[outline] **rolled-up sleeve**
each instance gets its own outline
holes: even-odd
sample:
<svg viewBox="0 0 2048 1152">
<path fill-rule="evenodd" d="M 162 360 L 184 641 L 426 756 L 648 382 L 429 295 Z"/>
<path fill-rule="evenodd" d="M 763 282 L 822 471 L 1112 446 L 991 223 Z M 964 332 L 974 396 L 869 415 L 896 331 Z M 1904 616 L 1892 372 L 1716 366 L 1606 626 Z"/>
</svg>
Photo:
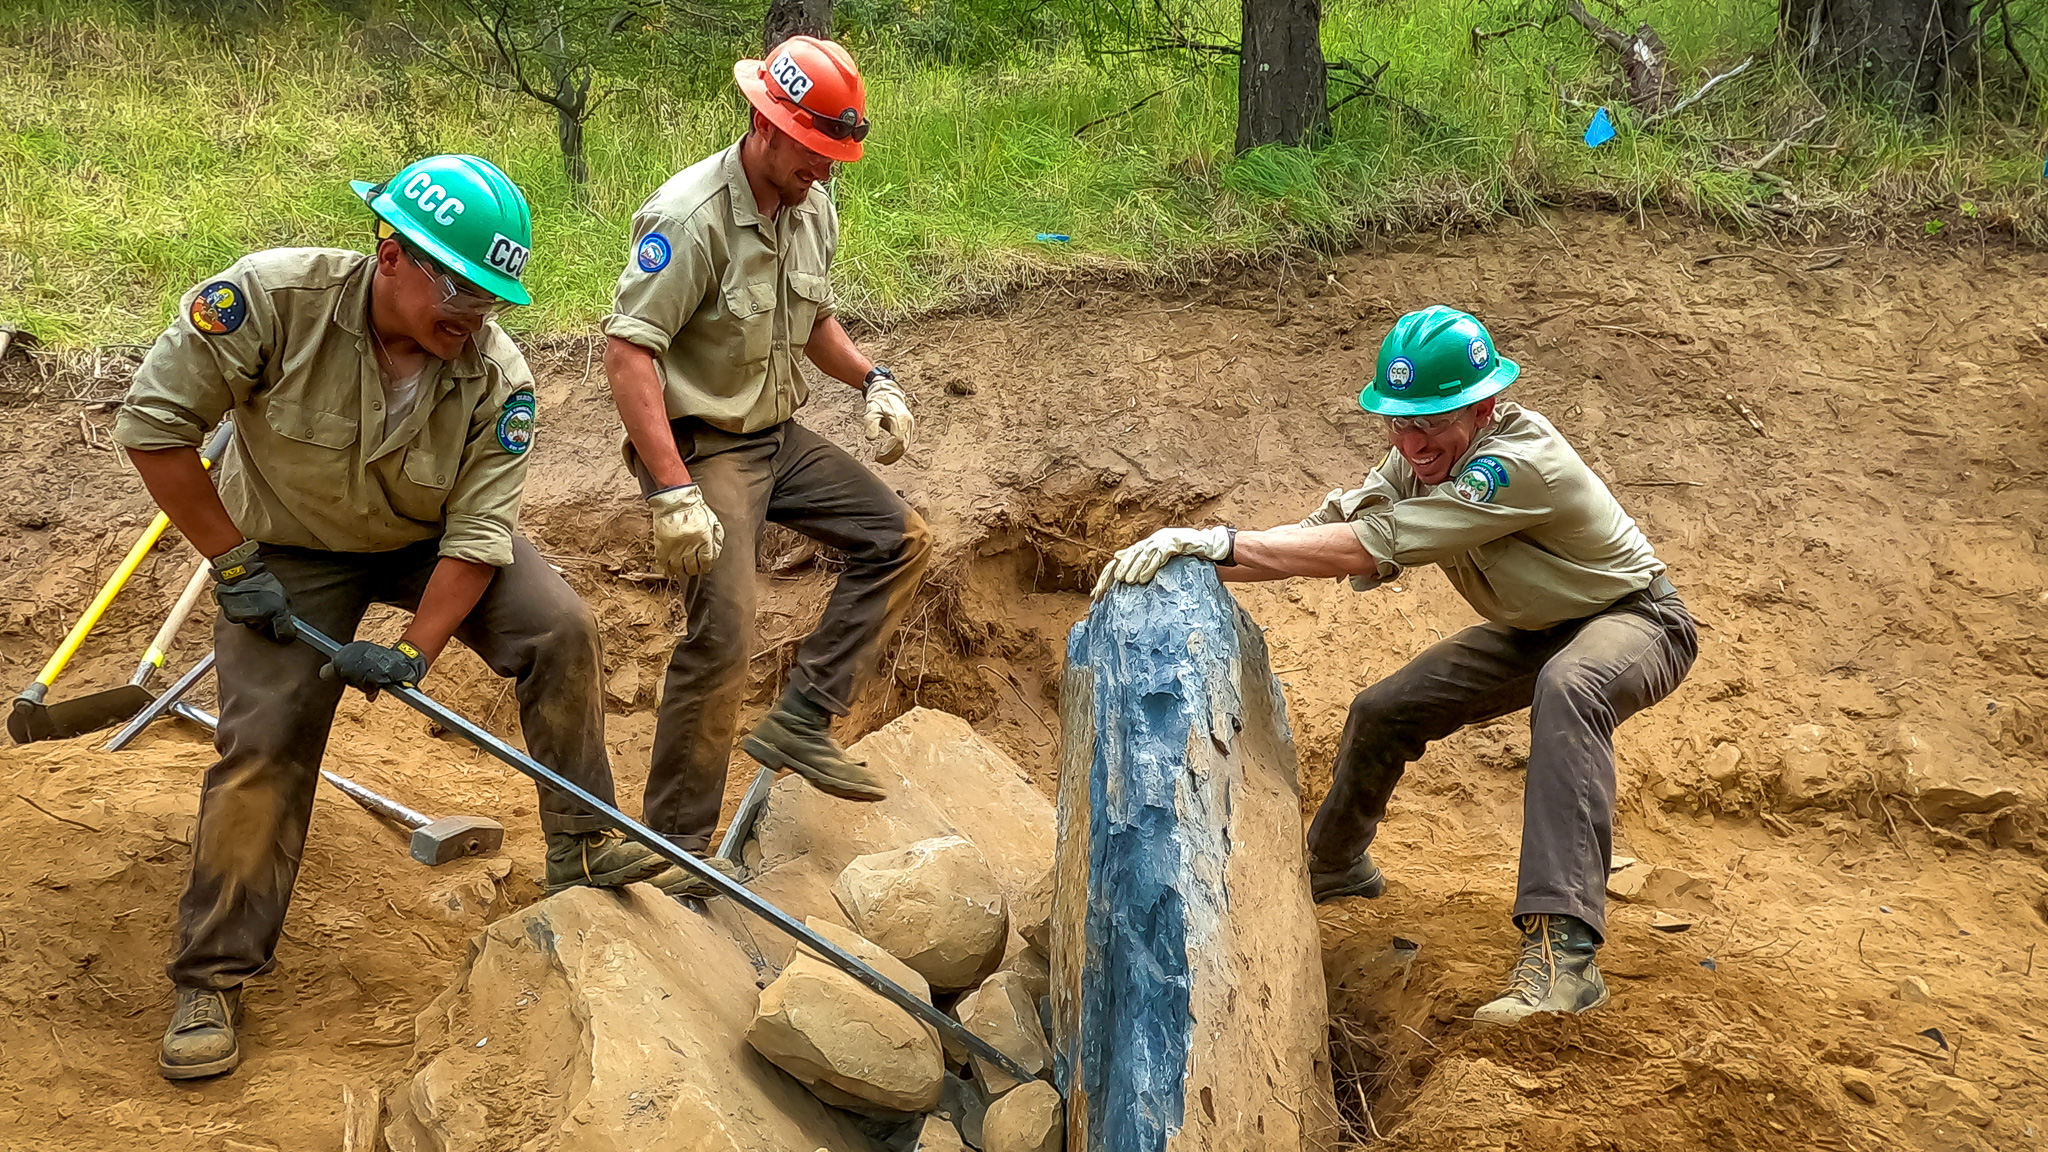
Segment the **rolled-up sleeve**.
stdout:
<svg viewBox="0 0 2048 1152">
<path fill-rule="evenodd" d="M 1385 503 L 1366 501 L 1351 518 L 1351 525 L 1361 543 L 1376 560 L 1403 567 L 1441 562 L 1473 551 L 1490 542 L 1542 524 L 1556 515 L 1552 488 L 1536 467 L 1510 458 L 1487 455 L 1467 466 L 1452 484 L 1415 497 Z"/>
<path fill-rule="evenodd" d="M 245 401 L 262 373 L 277 325 L 269 298 L 255 281 L 254 273 L 239 264 L 183 294 L 175 321 L 152 344 L 115 416 L 113 440 L 129 450 L 151 451 L 200 446 L 206 435 L 238 402 Z"/>
<path fill-rule="evenodd" d="M 473 413 L 455 481 L 446 504 L 444 529 L 438 552 L 442 556 L 500 567 L 511 564 L 511 539 L 523 499 L 530 448 L 538 432 L 537 405 L 531 373 L 522 356 L 501 336 L 504 350 L 494 349 L 487 359 L 492 366 L 496 383 Z"/>
<path fill-rule="evenodd" d="M 658 356 L 666 353 L 674 336 L 696 313 L 710 287 L 714 264 L 706 234 L 708 230 L 659 215 L 636 216 L 632 250 L 615 290 L 614 310 L 604 318 L 602 329 L 606 334 L 640 346 Z"/>
</svg>

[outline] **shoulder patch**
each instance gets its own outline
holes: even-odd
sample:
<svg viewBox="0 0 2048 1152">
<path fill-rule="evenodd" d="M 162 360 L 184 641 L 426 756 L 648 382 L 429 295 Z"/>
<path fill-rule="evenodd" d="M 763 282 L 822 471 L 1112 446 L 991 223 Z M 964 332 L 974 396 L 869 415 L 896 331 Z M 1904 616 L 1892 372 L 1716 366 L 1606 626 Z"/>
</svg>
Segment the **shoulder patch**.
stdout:
<svg viewBox="0 0 2048 1152">
<path fill-rule="evenodd" d="M 220 335 L 232 333 L 242 325 L 247 316 L 247 300 L 240 286 L 228 280 L 218 280 L 201 287 L 189 309 L 188 318 L 195 329 L 207 335 Z"/>
<path fill-rule="evenodd" d="M 647 273 L 658 272 L 671 261 L 671 244 L 661 232 L 655 231 L 643 237 L 636 249 L 636 263 L 641 271 Z"/>
<path fill-rule="evenodd" d="M 1471 461 L 1459 474 L 1453 483 L 1453 493 L 1459 497 L 1473 503 L 1490 503 L 1499 489 L 1510 486 L 1505 463 L 1493 456 L 1481 456 Z"/>
<path fill-rule="evenodd" d="M 508 397 L 504 403 L 496 427 L 497 440 L 505 451 L 517 455 L 526 453 L 532 445 L 537 424 L 535 395 L 531 390 L 522 388 Z"/>
</svg>

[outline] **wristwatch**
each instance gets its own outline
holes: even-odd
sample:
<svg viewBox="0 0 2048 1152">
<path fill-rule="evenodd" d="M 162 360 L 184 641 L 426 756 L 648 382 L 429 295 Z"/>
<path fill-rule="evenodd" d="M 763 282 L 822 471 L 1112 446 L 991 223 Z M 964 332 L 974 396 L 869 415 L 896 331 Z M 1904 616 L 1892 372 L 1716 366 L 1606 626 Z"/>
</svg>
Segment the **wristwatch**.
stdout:
<svg viewBox="0 0 2048 1152">
<path fill-rule="evenodd" d="M 873 365 L 864 378 L 863 384 L 864 388 L 870 386 L 879 378 L 885 378 L 892 381 L 896 379 L 892 370 L 886 366 L 878 363 Z"/>
</svg>

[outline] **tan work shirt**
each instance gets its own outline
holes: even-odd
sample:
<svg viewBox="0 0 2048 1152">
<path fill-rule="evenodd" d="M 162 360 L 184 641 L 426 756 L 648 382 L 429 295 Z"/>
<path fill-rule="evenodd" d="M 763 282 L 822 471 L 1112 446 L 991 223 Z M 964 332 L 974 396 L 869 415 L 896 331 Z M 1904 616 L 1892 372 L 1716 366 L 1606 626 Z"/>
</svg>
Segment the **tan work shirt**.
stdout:
<svg viewBox="0 0 2048 1152">
<path fill-rule="evenodd" d="M 341 552 L 379 552 L 439 536 L 439 555 L 502 567 L 508 564 L 535 426 L 534 382 L 522 354 L 494 322 L 483 326 L 459 360 L 430 365 L 411 410 L 387 430 L 384 393 L 368 323 L 374 257 L 357 251 L 310 249 L 272 249 L 247 256 L 183 297 L 178 317 L 151 347 L 116 417 L 114 440 L 132 450 L 199 446 L 208 430 L 232 413 L 236 429 L 217 481 L 224 504 L 244 537 L 268 543 Z"/>
<path fill-rule="evenodd" d="M 1406 460 L 1393 450 L 1356 490 L 1334 490 L 1302 526 L 1347 522 L 1378 565 L 1377 573 L 1353 578 L 1353 585 L 1364 590 L 1398 577 L 1406 566 L 1436 563 L 1475 610 L 1496 623 L 1533 630 L 1593 614 L 1631 593 L 1647 588 L 1665 570 L 1640 530 L 1566 440 L 1543 416 L 1512 403 L 1498 404 L 1494 423 L 1478 434 L 1446 484 L 1420 484 Z"/>
<path fill-rule="evenodd" d="M 780 210 L 772 222 L 760 212 L 735 145 L 674 175 L 644 204 L 634 218 L 632 251 L 616 288 L 614 312 L 605 318 L 602 330 L 654 353 L 670 418 L 695 417 L 727 432 L 752 433 L 786 421 L 808 400 L 809 390 L 796 362 L 818 319 L 834 314 L 829 272 L 839 235 L 836 210 L 824 190 L 814 186 L 803 204 Z"/>
</svg>

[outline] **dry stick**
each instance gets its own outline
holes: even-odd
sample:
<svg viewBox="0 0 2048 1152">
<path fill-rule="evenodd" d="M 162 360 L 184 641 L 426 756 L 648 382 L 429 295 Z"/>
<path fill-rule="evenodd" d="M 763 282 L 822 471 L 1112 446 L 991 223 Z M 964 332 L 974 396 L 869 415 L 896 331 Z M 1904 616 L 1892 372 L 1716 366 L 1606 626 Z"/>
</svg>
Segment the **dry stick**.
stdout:
<svg viewBox="0 0 2048 1152">
<path fill-rule="evenodd" d="M 1724 399 L 1752 429 L 1759 436 L 1768 438 L 1768 434 L 1763 425 L 1757 417 L 1731 393 L 1724 393 Z"/>
<path fill-rule="evenodd" d="M 1753 171 L 1759 170 L 1767 166 L 1792 145 L 1797 142 L 1807 133 L 1826 119 L 1827 113 L 1824 111 L 1799 127 L 1756 160 L 1742 166 Z"/>
<path fill-rule="evenodd" d="M 1189 82 L 1190 77 L 1184 77 L 1147 95 L 1128 107 L 1116 112 L 1109 113 L 1076 128 L 1072 134 L 1077 139 L 1089 129 L 1111 120 L 1133 113 L 1155 98 Z"/>
<path fill-rule="evenodd" d="M 1549 21 L 1525 20 L 1505 27 L 1496 31 L 1485 31 L 1477 25 L 1471 27 L 1470 32 L 1472 51 L 1477 55 L 1486 40 L 1503 38 L 1517 31 L 1533 28 L 1540 29 L 1547 27 L 1549 22 L 1557 18 L 1554 14 Z"/>
<path fill-rule="evenodd" d="M 44 807 L 26 794 L 17 792 L 16 796 L 32 807 L 55 820 L 72 825 L 91 832 L 98 833 L 102 830 L 84 822 L 61 815 Z"/>
<path fill-rule="evenodd" d="M 1057 732 L 1052 727 L 1025 698 L 1021 689 L 1005 674 L 986 664 L 977 664 L 978 668 L 986 670 L 998 676 L 1006 685 L 1010 687 L 1019 701 L 1046 729 L 1048 733 L 1057 737 Z"/>
<path fill-rule="evenodd" d="M 1652 114 L 1643 121 L 1643 127 L 1647 128 L 1670 118 L 1697 103 L 1718 85 L 1747 71 L 1756 62 L 1756 57 L 1751 56 L 1741 64 L 1725 73 L 1712 77 L 1690 96 L 1686 97 L 1664 112 Z"/>
</svg>

